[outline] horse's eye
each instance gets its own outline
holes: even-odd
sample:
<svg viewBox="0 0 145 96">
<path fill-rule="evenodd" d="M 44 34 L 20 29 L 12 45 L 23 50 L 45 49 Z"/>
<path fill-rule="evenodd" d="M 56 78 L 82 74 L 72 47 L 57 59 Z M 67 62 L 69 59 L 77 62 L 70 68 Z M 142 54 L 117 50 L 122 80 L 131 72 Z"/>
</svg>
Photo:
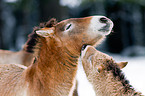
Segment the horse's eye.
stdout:
<svg viewBox="0 0 145 96">
<path fill-rule="evenodd" d="M 65 28 L 65 30 L 69 30 L 71 28 L 72 24 L 67 24 Z"/>
</svg>

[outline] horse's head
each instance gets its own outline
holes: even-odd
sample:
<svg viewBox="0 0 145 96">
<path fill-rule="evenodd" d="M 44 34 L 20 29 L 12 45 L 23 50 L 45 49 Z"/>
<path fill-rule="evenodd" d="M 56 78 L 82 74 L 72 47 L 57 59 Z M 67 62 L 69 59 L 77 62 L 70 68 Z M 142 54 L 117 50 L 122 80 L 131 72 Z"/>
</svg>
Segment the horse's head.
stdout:
<svg viewBox="0 0 145 96">
<path fill-rule="evenodd" d="M 91 17 L 79 18 L 73 18 L 61 21 L 61 22 L 55 24 L 54 22 L 53 26 L 47 27 L 42 28 L 36 31 L 36 32 L 38 35 L 43 37 L 47 39 L 54 38 L 59 42 L 59 46 L 64 46 L 69 50 L 72 52 L 72 51 L 76 53 L 81 52 L 81 49 L 83 45 L 93 45 L 93 46 L 97 44 L 107 35 L 111 32 L 113 25 L 112 21 L 104 16 L 89 16 Z"/>
</svg>

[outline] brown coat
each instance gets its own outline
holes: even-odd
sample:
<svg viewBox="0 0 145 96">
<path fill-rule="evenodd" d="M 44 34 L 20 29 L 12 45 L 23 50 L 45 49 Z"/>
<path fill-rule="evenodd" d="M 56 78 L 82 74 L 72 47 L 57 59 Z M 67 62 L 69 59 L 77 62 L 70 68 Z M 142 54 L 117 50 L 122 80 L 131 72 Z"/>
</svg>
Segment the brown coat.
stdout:
<svg viewBox="0 0 145 96">
<path fill-rule="evenodd" d="M 39 27 L 34 29 L 34 31 L 29 37 L 26 48 L 27 51 L 33 52 L 35 58 L 32 64 L 27 68 L 16 65 L 8 64 L 10 65 L 0 65 L 0 96 L 72 96 L 75 84 L 75 78 L 77 69 L 78 59 L 81 52 L 81 49 L 84 44 L 95 45 L 99 44 L 99 42 L 103 40 L 104 37 L 110 33 L 113 26 L 113 24 L 110 20 L 103 16 L 92 16 L 90 17 L 82 18 L 78 18 L 68 19 L 58 23 L 55 23 L 55 20 L 52 20 L 42 26 L 44 28 Z M 106 19 L 105 23 L 100 20 L 101 18 L 106 18 Z"/>
<path fill-rule="evenodd" d="M 27 66 L 28 66 L 32 63 L 33 59 L 33 54 L 29 52 L 24 51 L 26 50 L 17 51 L 19 52 L 14 52 L 6 50 L 0 50 L 0 64 L 21 64 Z"/>
</svg>

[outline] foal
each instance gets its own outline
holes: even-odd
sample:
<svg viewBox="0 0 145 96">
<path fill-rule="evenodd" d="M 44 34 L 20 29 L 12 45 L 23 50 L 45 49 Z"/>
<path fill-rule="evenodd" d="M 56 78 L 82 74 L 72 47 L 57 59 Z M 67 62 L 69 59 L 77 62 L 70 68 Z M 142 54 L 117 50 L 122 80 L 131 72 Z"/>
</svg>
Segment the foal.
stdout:
<svg viewBox="0 0 145 96">
<path fill-rule="evenodd" d="M 135 90 L 129 83 L 128 80 L 126 80 L 124 75 L 120 69 L 126 66 L 127 64 L 127 62 L 123 62 L 117 63 L 113 60 L 113 58 L 97 50 L 92 46 L 87 46 L 82 52 L 81 57 L 84 70 L 86 74 L 87 78 L 92 85 L 93 85 L 96 95 L 97 96 L 143 96 L 143 95 Z"/>
</svg>

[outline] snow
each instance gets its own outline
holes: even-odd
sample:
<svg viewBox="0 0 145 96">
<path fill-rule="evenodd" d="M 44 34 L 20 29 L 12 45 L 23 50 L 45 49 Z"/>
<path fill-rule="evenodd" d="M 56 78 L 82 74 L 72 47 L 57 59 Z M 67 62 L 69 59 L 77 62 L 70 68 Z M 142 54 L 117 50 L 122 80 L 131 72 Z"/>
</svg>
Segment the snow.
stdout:
<svg viewBox="0 0 145 96">
<path fill-rule="evenodd" d="M 112 56 L 116 59 L 114 60 L 121 61 L 128 61 L 128 65 L 123 69 L 123 71 L 126 77 L 130 82 L 131 85 L 137 90 L 141 92 L 142 92 L 143 95 L 145 95 L 145 56 L 131 57 L 126 57 L 116 56 Z"/>
<path fill-rule="evenodd" d="M 126 77 L 130 82 L 130 83 L 137 91 L 142 92 L 143 95 L 145 95 L 145 56 L 130 57 L 124 56 L 113 54 L 108 54 L 111 56 L 118 62 L 121 61 L 127 61 L 128 63 L 126 67 L 121 70 L 124 72 L 124 73 Z M 78 82 L 78 92 L 79 96 L 95 96 L 94 92 L 91 85 L 88 82 L 86 78 L 85 74 L 83 70 L 83 68 L 80 63 L 78 70 L 77 76 Z"/>
<path fill-rule="evenodd" d="M 95 91 L 93 90 L 93 86 L 91 85 L 87 79 L 86 75 L 83 69 L 82 63 L 80 58 L 79 57 L 79 61 L 78 65 L 79 63 L 77 74 L 78 88 L 78 92 L 79 96 L 95 96 Z"/>
</svg>

